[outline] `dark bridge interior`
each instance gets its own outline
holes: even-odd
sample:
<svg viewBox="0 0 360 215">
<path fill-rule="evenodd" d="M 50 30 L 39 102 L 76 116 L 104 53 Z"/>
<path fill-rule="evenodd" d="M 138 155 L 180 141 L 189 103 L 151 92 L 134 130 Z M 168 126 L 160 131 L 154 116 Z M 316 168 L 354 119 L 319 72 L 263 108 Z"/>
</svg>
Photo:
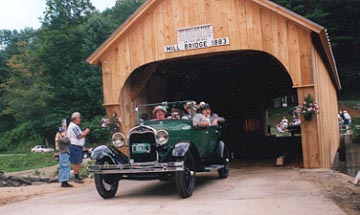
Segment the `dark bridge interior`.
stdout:
<svg viewBox="0 0 360 215">
<path fill-rule="evenodd" d="M 146 90 L 146 95 L 148 102 L 156 102 L 182 100 L 194 100 L 198 102 L 204 101 L 210 104 L 214 112 L 226 118 L 227 122 L 224 129 L 224 139 L 236 157 L 251 159 L 268 158 L 274 158 L 285 152 L 291 152 L 301 158 L 301 142 L 300 138 L 282 139 L 269 136 L 266 110 L 271 104 L 274 98 L 289 95 L 296 95 L 296 91 L 292 87 L 292 80 L 281 64 L 273 57 L 263 52 L 247 51 L 240 52 L 234 52 L 180 59 L 160 63 L 147 85 Z"/>
</svg>

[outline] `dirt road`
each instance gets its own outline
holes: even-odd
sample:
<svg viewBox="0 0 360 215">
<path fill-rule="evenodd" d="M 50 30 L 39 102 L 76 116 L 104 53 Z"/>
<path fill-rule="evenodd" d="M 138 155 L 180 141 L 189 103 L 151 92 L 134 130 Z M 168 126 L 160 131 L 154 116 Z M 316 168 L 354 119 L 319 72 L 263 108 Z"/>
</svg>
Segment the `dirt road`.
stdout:
<svg viewBox="0 0 360 215">
<path fill-rule="evenodd" d="M 275 168 L 249 168 L 247 169 L 233 169 L 230 178 L 223 180 L 217 179 L 217 174 L 201 174 L 198 178 L 196 188 L 192 198 L 182 199 L 178 196 L 174 182 L 146 181 L 121 181 L 117 196 L 109 200 L 104 200 L 97 195 L 93 182 L 64 191 L 47 194 L 24 201 L 0 206 L 1 215 L 15 215 L 24 214 L 29 215 L 33 214 L 40 215 L 44 214 L 61 215 L 121 214 L 154 214 L 158 215 L 167 214 L 205 214 L 209 215 L 213 214 L 271 215 L 302 215 L 306 214 L 317 215 L 346 215 L 315 181 L 319 180 L 311 174 L 297 169 Z M 0 189 L 0 196 L 4 191 Z"/>
</svg>

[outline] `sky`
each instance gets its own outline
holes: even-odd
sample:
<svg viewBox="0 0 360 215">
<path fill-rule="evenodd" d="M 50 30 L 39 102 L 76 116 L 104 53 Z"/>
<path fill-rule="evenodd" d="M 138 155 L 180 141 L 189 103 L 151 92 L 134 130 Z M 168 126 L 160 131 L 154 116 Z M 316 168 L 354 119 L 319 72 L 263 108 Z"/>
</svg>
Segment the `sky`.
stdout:
<svg viewBox="0 0 360 215">
<path fill-rule="evenodd" d="M 26 27 L 39 28 L 41 25 L 39 18 L 43 16 L 43 13 L 45 9 L 45 0 L 0 0 L 0 29 L 7 29 L 12 30 L 16 29 L 18 30 L 23 29 Z M 114 7 L 116 0 L 91 0 L 92 3 L 98 10 L 102 11 L 107 8 Z"/>
</svg>

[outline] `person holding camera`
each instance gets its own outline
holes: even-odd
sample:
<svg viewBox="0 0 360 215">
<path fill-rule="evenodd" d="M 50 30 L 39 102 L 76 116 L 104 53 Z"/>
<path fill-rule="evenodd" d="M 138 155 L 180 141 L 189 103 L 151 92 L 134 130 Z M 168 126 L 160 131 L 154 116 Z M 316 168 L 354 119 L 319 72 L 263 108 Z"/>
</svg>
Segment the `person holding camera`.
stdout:
<svg viewBox="0 0 360 215">
<path fill-rule="evenodd" d="M 80 176 L 79 176 L 83 153 L 83 147 L 85 144 L 85 137 L 89 134 L 90 130 L 91 129 L 87 128 L 83 132 L 80 127 L 79 127 L 81 123 L 81 114 L 78 112 L 74 112 L 71 117 L 71 121 L 68 127 L 67 134 L 70 140 L 71 144 L 69 145 L 70 157 L 70 161 L 72 164 L 75 176 L 75 180 L 73 180 L 77 183 L 84 183 Z"/>
</svg>

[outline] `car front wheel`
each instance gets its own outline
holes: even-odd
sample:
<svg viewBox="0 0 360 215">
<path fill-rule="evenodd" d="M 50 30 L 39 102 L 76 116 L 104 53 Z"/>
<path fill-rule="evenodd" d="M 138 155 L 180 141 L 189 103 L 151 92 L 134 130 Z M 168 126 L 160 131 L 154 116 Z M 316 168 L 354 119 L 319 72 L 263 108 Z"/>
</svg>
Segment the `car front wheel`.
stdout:
<svg viewBox="0 0 360 215">
<path fill-rule="evenodd" d="M 187 198 L 191 196 L 193 192 L 195 185 L 195 162 L 193 157 L 191 153 L 189 152 L 184 158 L 178 159 L 177 158 L 178 163 L 180 161 L 184 161 L 184 169 L 186 170 L 182 171 L 176 172 L 176 182 L 177 188 L 179 195 L 183 198 Z"/>
<path fill-rule="evenodd" d="M 116 194 L 117 193 L 119 180 L 115 177 L 115 175 L 95 174 L 94 173 L 94 177 L 95 185 L 99 195 L 103 198 L 106 199 L 113 198 Z M 113 163 L 106 160 L 100 160 L 95 163 L 98 165 L 104 165 L 111 164 Z"/>
</svg>

